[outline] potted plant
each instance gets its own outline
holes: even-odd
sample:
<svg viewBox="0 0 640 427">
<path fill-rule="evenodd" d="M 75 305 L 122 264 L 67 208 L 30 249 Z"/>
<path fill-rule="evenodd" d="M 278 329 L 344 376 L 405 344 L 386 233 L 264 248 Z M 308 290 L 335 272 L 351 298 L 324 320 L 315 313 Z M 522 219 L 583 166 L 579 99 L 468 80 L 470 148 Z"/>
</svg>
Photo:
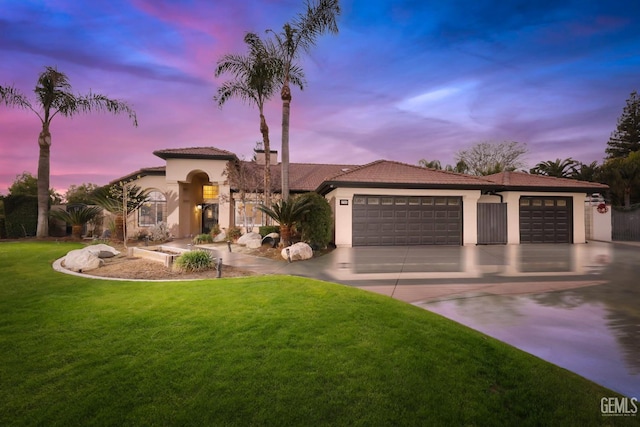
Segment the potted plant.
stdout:
<svg viewBox="0 0 640 427">
<path fill-rule="evenodd" d="M 72 226 L 72 237 L 75 238 L 80 239 L 81 237 L 83 226 L 94 219 L 101 214 L 102 210 L 99 206 L 83 206 L 85 207 L 75 208 L 70 211 L 62 210 L 55 210 L 51 211 L 50 216 L 56 219 L 63 221 Z"/>
</svg>

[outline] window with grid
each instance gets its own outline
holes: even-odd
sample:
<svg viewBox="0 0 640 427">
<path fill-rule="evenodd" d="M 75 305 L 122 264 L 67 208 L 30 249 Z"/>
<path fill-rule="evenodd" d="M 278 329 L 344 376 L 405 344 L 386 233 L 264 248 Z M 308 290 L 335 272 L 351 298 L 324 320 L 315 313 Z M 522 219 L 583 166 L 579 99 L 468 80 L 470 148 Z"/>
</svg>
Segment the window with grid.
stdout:
<svg viewBox="0 0 640 427">
<path fill-rule="evenodd" d="M 138 211 L 139 215 L 139 226 L 152 226 L 162 222 L 166 222 L 166 199 L 163 193 L 156 191 L 149 192 L 149 199 L 142 205 Z"/>
</svg>

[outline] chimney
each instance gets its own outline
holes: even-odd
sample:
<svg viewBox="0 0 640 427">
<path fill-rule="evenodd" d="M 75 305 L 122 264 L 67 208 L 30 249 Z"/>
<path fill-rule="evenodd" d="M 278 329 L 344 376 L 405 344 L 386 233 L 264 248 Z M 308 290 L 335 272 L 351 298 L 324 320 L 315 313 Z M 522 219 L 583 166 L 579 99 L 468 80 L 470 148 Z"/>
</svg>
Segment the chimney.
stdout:
<svg viewBox="0 0 640 427">
<path fill-rule="evenodd" d="M 257 164 L 264 165 L 266 162 L 266 155 L 265 150 L 256 148 L 255 150 L 254 148 L 254 157 L 256 161 Z M 271 150 L 270 151 L 270 164 L 275 166 L 278 162 L 277 151 Z"/>
</svg>

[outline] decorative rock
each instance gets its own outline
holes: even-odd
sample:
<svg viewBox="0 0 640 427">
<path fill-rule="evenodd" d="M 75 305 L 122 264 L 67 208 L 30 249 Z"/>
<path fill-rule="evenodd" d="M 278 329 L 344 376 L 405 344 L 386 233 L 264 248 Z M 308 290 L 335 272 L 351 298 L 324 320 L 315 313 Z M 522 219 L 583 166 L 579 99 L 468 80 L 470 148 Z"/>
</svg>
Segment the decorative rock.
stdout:
<svg viewBox="0 0 640 427">
<path fill-rule="evenodd" d="M 279 239 L 280 237 L 279 233 L 273 232 L 266 235 L 265 238 L 268 237 L 274 239 Z"/>
<path fill-rule="evenodd" d="M 63 261 L 65 269 L 78 272 L 89 271 L 100 267 L 104 262 L 95 254 L 85 249 L 72 250 L 66 255 Z"/>
<path fill-rule="evenodd" d="M 258 233 L 251 232 L 243 235 L 238 239 L 237 244 L 242 245 L 247 245 L 247 243 L 251 240 L 258 240 L 258 242 L 261 242 L 262 238 L 260 234 Z"/>
<path fill-rule="evenodd" d="M 289 254 L 291 261 L 311 259 L 313 256 L 313 252 L 311 247 L 307 244 L 303 242 L 299 242 L 289 247 L 285 248 L 280 252 L 283 258 L 288 260 L 287 250 L 289 250 Z"/>
<path fill-rule="evenodd" d="M 226 233 L 223 229 L 220 233 L 213 237 L 213 242 L 217 243 L 226 241 L 227 237 Z"/>
<path fill-rule="evenodd" d="M 120 254 L 116 249 L 108 245 L 104 244 L 98 244 L 94 245 L 90 245 L 82 249 L 92 253 L 100 258 L 110 258 Z"/>
<path fill-rule="evenodd" d="M 250 249 L 256 249 L 261 247 L 262 245 L 262 240 L 260 239 L 251 239 L 246 243 L 246 247 Z"/>
</svg>

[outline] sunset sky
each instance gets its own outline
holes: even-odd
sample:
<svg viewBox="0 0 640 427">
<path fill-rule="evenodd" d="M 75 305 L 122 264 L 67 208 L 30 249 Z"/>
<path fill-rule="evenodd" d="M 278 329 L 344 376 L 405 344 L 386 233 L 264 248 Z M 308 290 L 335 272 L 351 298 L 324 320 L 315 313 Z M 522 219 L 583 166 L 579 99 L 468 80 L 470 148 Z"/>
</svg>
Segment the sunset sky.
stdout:
<svg viewBox="0 0 640 427">
<path fill-rule="evenodd" d="M 529 146 L 527 161 L 530 167 L 541 161 L 571 157 L 583 162 L 602 161 L 607 141 L 631 91 L 640 89 L 640 2 L 636 0 L 517 1 L 447 0 L 425 1 L 342 0 L 338 35 L 323 35 L 311 54 L 301 59 L 308 85 L 303 92 L 293 91 L 290 138 L 292 162 L 364 164 L 381 158 L 415 164 L 422 158 L 453 164 L 455 152 L 480 141 L 519 141 Z M 164 164 L 152 151 L 166 148 L 214 146 L 250 159 L 255 142 L 260 140 L 258 110 L 233 99 L 220 110 L 211 99 L 223 79 L 213 78 L 216 61 L 225 53 L 244 53 L 243 35 L 248 31 L 264 34 L 265 29 L 278 30 L 304 8 L 302 0 L 120 0 L 64 1 L 0 0 L 0 86 L 13 85 L 31 97 L 38 74 L 50 65 L 67 74 L 76 93 L 96 92 L 128 102 L 138 114 L 138 129 L 126 117 L 97 113 L 72 118 L 56 117 L 52 125 L 51 185 L 63 193 L 69 185 L 87 182 L 103 184 L 138 169 Z M 4 195 L 17 174 L 37 171 L 39 121 L 33 112 L 0 106 L 0 193 Z M 281 103 L 277 97 L 268 104 L 266 112 L 273 149 L 279 149 L 281 134 Z"/>
</svg>

